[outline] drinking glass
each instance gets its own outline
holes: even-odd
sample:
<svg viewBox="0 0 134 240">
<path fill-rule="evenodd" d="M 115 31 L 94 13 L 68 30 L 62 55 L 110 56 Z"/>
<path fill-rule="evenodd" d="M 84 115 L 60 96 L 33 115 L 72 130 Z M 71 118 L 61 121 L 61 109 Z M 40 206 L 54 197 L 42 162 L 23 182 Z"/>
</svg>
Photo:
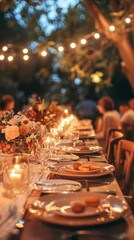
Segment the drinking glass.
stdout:
<svg viewBox="0 0 134 240">
<path fill-rule="evenodd" d="M 75 131 L 71 133 L 70 136 L 70 140 L 74 141 L 73 142 L 73 147 L 75 148 L 76 147 L 76 143 L 79 139 L 79 132 L 77 131 Z"/>
<path fill-rule="evenodd" d="M 18 154 L 13 154 L 8 161 L 5 162 L 3 169 L 3 184 L 5 191 L 6 196 L 11 197 L 13 197 L 19 194 L 22 194 L 26 192 L 29 188 L 30 179 L 29 172 L 29 161 L 28 154 L 22 153 Z"/>
</svg>

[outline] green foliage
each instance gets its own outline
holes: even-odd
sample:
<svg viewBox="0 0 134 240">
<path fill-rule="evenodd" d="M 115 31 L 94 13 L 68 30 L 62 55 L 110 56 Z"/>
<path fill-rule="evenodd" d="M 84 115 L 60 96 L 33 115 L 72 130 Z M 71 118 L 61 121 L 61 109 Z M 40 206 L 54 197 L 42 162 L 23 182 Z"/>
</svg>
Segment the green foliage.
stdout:
<svg viewBox="0 0 134 240">
<path fill-rule="evenodd" d="M 93 17 L 88 13 L 84 0 L 78 0 L 76 5 L 72 8 L 71 5 L 65 13 L 62 8 L 58 6 L 58 0 L 42 0 L 38 1 L 28 0 L 24 0 L 22 4 L 17 0 L 2 0 L 0 3 L 1 14 L 3 23 L 2 28 L 3 33 L 0 37 L 1 42 L 5 43 L 10 41 L 18 45 L 22 46 L 33 41 L 37 42 L 37 53 L 39 53 L 43 50 L 48 50 L 48 55 L 46 59 L 41 61 L 39 56 L 35 54 L 28 64 L 16 62 L 11 70 L 11 75 L 15 75 L 18 87 L 22 90 L 26 86 L 30 86 L 30 90 L 27 90 L 28 94 L 35 90 L 53 100 L 58 99 L 64 103 L 73 98 L 71 91 L 75 89 L 77 94 L 77 87 L 74 83 L 75 78 L 79 77 L 84 87 L 95 85 L 92 82 L 92 74 L 94 74 L 98 71 L 104 73 L 100 83 L 96 83 L 94 89 L 98 97 L 111 89 L 111 83 L 113 76 L 114 69 L 121 60 L 112 42 L 107 39 L 102 35 L 99 40 L 94 39 L 93 34 L 96 31 Z M 100 1 L 96 0 L 94 1 L 99 7 L 99 8 L 109 20 L 113 21 L 113 24 L 117 25 L 121 32 L 122 33 L 133 30 L 131 25 L 126 27 L 124 20 L 129 10 L 129 1 L 111 1 L 116 3 L 116 9 L 110 5 L 110 1 L 104 0 Z M 61 83 L 54 83 L 51 79 L 51 73 L 56 72 L 54 71 L 60 72 Z M 59 45 L 63 46 L 65 50 L 64 53 L 59 53 L 57 49 Z M 85 37 L 87 41 L 87 45 L 81 45 L 79 40 Z M 18 23 L 14 10 L 18 8 L 20 20 Z M 77 44 L 77 48 L 71 49 L 69 45 L 72 41 Z M 63 94 L 58 91 L 64 86 L 66 89 L 66 94 Z M 48 34 L 48 22 L 52 28 L 53 26 L 53 31 Z M 38 75 L 43 68 L 44 70 L 44 75 Z M 54 8 L 55 12 L 51 15 L 51 9 Z M 58 66 L 55 71 L 55 66 L 58 62 Z M 41 24 L 41 16 L 42 20 L 43 24 Z M 83 87 L 83 95 L 85 89 Z M 131 37 L 133 40 L 133 35 Z"/>
</svg>

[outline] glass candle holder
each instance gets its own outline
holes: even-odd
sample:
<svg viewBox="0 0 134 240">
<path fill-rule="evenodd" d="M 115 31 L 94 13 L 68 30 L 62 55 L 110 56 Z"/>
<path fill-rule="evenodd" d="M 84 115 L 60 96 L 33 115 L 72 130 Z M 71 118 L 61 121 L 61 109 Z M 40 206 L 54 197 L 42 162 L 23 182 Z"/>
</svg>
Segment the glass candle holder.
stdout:
<svg viewBox="0 0 134 240">
<path fill-rule="evenodd" d="M 11 159 L 10 159 L 4 164 L 3 173 L 3 184 L 5 191 L 6 196 L 16 196 L 16 195 L 25 193 L 28 190 L 29 186 L 29 164 L 28 155 L 26 154 L 14 154 Z"/>
</svg>

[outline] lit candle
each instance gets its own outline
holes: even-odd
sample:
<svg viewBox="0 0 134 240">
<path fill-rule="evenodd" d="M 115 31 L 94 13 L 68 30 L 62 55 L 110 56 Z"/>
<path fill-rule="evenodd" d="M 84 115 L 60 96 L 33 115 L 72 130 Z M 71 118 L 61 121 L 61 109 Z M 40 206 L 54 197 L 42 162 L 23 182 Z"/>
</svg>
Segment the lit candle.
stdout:
<svg viewBox="0 0 134 240">
<path fill-rule="evenodd" d="M 10 178 L 13 179 L 20 179 L 21 178 L 21 174 L 15 172 L 15 169 L 12 169 L 10 174 Z"/>
</svg>

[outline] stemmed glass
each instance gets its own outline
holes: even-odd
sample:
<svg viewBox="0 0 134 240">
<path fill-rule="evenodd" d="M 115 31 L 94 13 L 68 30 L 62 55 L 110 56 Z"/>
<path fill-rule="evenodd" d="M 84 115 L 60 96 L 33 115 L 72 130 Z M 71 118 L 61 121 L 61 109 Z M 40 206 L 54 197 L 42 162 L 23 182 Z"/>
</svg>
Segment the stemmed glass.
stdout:
<svg viewBox="0 0 134 240">
<path fill-rule="evenodd" d="M 75 131 L 71 133 L 70 136 L 70 140 L 74 141 L 73 142 L 73 147 L 75 148 L 76 147 L 76 143 L 79 139 L 79 132 L 77 131 Z"/>
</svg>

